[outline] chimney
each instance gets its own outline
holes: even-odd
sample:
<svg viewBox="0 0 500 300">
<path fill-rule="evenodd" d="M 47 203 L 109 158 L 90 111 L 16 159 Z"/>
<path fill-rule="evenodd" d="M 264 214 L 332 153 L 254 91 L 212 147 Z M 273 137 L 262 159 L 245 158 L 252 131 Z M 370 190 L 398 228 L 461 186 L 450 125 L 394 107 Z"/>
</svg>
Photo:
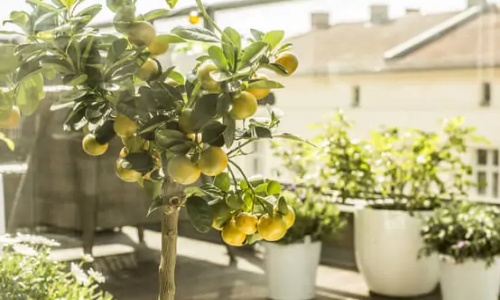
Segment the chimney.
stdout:
<svg viewBox="0 0 500 300">
<path fill-rule="evenodd" d="M 487 0 L 467 0 L 467 8 L 470 8 L 476 6 L 487 6 Z"/>
<path fill-rule="evenodd" d="M 420 14 L 420 12 L 421 12 L 419 8 L 406 8 L 406 15 L 412 15 L 416 14 L 414 15 Z"/>
<path fill-rule="evenodd" d="M 329 18 L 329 13 L 327 12 L 313 12 L 311 15 L 311 26 L 313 30 L 318 30 L 327 29 L 330 27 Z"/>
<path fill-rule="evenodd" d="M 389 9 L 388 5 L 382 4 L 379 4 L 375 5 L 371 5 L 370 8 L 370 19 L 371 23 L 377 24 L 381 24 L 386 22 L 389 21 Z"/>
</svg>

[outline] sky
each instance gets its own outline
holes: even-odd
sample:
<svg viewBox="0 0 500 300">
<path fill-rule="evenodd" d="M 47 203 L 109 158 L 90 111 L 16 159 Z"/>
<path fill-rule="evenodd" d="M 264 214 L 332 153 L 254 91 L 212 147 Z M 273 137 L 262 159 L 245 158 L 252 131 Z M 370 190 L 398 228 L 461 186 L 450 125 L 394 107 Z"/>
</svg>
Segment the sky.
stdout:
<svg viewBox="0 0 500 300">
<path fill-rule="evenodd" d="M 422 13 L 431 13 L 463 9 L 466 5 L 467 0 L 296 0 L 286 4 L 280 3 L 235 10 L 222 11 L 216 14 L 217 21 L 221 27 L 230 26 L 247 33 L 251 27 L 264 31 L 276 29 L 284 29 L 289 36 L 307 32 L 310 28 L 310 16 L 311 12 L 325 11 L 330 12 L 330 23 L 363 20 L 368 17 L 368 8 L 370 4 L 390 4 L 390 14 L 394 17 L 404 14 L 405 7 L 421 8 Z M 23 0 L 0 0 L 0 20 L 7 20 L 10 11 L 23 9 L 26 7 Z M 165 0 L 139 0 L 139 10 L 143 12 L 162 7 L 166 7 Z M 189 25 L 186 18 L 160 23 L 160 31 L 166 32 L 177 25 Z M 108 21 L 113 15 L 106 9 L 98 18 L 98 22 Z M 194 5 L 194 0 L 179 0 L 178 7 Z M 101 3 L 105 5 L 106 0 L 85 0 L 89 4 Z M 205 3 L 223 2 L 235 0 L 206 0 Z M 490 2 L 500 2 L 500 0 L 493 0 Z"/>
</svg>

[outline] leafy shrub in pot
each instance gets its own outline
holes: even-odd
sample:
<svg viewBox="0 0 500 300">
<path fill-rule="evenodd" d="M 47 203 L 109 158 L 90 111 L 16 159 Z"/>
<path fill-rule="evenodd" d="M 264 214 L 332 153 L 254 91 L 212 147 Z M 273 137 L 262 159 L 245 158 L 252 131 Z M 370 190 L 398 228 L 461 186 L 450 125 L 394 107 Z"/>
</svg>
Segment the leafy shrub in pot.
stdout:
<svg viewBox="0 0 500 300">
<path fill-rule="evenodd" d="M 324 193 L 327 187 L 316 186 L 318 170 L 315 163 L 317 156 L 316 148 L 306 143 L 291 142 L 280 146 L 275 145 L 275 155 L 282 159 L 284 170 L 294 183 L 283 194 L 287 199 L 288 204 L 295 212 L 295 223 L 288 231 L 284 238 L 277 243 L 266 243 L 266 271 L 268 279 L 269 295 L 270 299 L 293 300 L 313 299 L 315 295 L 316 272 L 320 259 L 322 241 L 335 236 L 345 223 L 335 203 L 330 201 L 332 197 Z"/>
<path fill-rule="evenodd" d="M 440 271 L 441 290 L 444 300 L 465 300 L 472 299 L 491 300 L 498 299 L 500 276 L 500 220 L 500 210 L 496 207 L 467 202 L 452 203 L 436 211 L 434 216 L 427 218 L 421 233 L 426 246 L 421 249 L 421 256 L 427 256 L 436 253 L 441 256 Z"/>
</svg>

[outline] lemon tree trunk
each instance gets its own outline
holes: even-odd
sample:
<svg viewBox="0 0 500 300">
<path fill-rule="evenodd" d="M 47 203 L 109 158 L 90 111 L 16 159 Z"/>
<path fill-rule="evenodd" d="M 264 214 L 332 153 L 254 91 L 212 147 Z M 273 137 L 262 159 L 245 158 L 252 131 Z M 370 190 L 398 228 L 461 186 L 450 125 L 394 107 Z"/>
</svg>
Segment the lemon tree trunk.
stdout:
<svg viewBox="0 0 500 300">
<path fill-rule="evenodd" d="M 162 240 L 161 259 L 159 269 L 159 293 L 158 300 L 175 300 L 175 273 L 177 250 L 178 224 L 179 216 L 179 211 L 184 201 L 184 196 L 183 191 L 180 186 L 167 179 L 167 182 L 165 186 L 165 191 L 167 202 L 162 208 L 161 218 L 162 226 Z"/>
</svg>

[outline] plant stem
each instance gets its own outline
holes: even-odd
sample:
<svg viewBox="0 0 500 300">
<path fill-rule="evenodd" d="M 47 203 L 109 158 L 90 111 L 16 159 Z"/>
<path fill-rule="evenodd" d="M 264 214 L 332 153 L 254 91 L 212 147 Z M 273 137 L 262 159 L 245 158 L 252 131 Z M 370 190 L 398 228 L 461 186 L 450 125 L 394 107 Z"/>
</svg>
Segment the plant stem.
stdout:
<svg viewBox="0 0 500 300">
<path fill-rule="evenodd" d="M 254 141 L 255 141 L 255 139 L 251 139 L 243 143 L 238 145 L 238 146 L 231 150 L 227 153 L 228 156 L 232 154 L 236 151 L 241 149 L 243 147 L 249 144 Z"/>
<path fill-rule="evenodd" d="M 161 234 L 162 238 L 162 242 L 161 259 L 159 269 L 159 293 L 158 300 L 175 300 L 175 272 L 177 249 L 178 225 L 179 211 L 181 206 L 183 205 L 185 196 L 181 186 L 175 183 L 169 178 L 166 179 L 164 191 L 166 202 L 162 209 L 161 219 L 162 223 L 162 230 Z"/>
<path fill-rule="evenodd" d="M 196 0 L 196 3 L 203 16 L 209 23 L 212 27 L 220 33 L 222 37 L 228 41 L 232 41 L 231 40 L 226 34 L 214 21 L 211 17 L 210 17 L 201 1 L 202 0 Z"/>
</svg>

